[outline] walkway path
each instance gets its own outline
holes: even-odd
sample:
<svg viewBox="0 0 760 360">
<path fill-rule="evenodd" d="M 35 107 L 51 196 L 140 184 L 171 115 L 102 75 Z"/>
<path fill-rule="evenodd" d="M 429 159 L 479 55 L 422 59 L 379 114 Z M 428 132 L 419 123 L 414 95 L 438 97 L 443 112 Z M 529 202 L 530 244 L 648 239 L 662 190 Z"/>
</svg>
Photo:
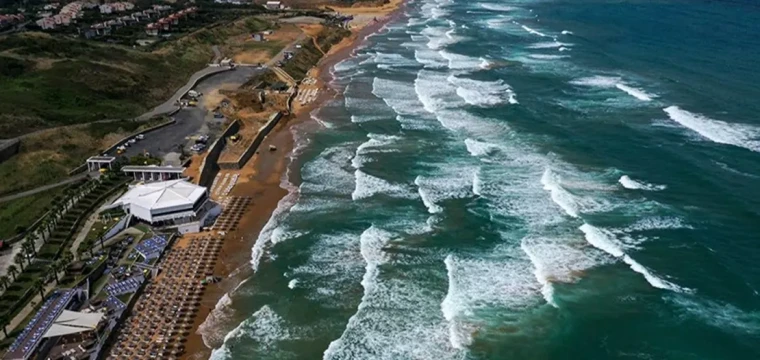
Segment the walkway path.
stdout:
<svg viewBox="0 0 760 360">
<path fill-rule="evenodd" d="M 36 306 L 35 299 L 40 299 L 37 301 L 41 301 L 44 299 L 39 297 L 39 291 L 36 296 L 32 297 L 27 304 L 9 323 L 6 328 L 9 332 L 16 328 L 34 311 Z M 45 295 L 49 294 L 52 290 L 56 288 L 56 284 L 54 280 L 44 288 Z M 0 340 L 6 339 L 4 333 L 0 331 Z M 64 274 L 60 273 L 59 275 L 59 279 Z"/>
<path fill-rule="evenodd" d="M 31 195 L 51 189 L 71 183 L 84 178 L 89 174 L 87 173 L 82 173 L 63 180 L 56 183 L 46 185 L 30 190 L 1 197 L 0 198 L 0 203 L 6 202 Z"/>
</svg>

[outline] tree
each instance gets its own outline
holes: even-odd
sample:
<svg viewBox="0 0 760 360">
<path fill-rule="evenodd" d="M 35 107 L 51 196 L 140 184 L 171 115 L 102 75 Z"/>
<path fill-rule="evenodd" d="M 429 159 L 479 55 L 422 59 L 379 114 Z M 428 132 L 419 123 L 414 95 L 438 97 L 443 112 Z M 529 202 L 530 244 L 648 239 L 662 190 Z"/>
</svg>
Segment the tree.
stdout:
<svg viewBox="0 0 760 360">
<path fill-rule="evenodd" d="M 106 234 L 106 231 L 104 230 L 100 230 L 98 234 L 98 238 L 101 246 L 101 250 L 104 249 L 104 238 Z"/>
<path fill-rule="evenodd" d="M 35 257 L 37 256 L 36 247 L 37 240 L 39 240 L 39 237 L 37 233 L 33 233 L 29 235 L 25 241 L 25 243 Z"/>
<path fill-rule="evenodd" d="M 44 281 L 40 278 L 37 278 L 34 282 L 32 287 L 39 292 L 40 295 L 43 300 L 44 298 L 44 289 L 45 285 Z"/>
<path fill-rule="evenodd" d="M 59 285 L 59 281 L 58 274 L 64 266 L 63 265 L 63 259 L 60 259 L 53 262 L 48 269 L 48 275 L 52 275 L 56 283 L 56 285 Z"/>
<path fill-rule="evenodd" d="M 8 268 L 8 273 L 12 275 L 13 279 L 13 281 L 16 281 L 16 275 L 17 275 L 19 271 L 17 267 L 14 265 L 10 265 Z M 23 258 L 22 261 L 23 263 Z"/>
<path fill-rule="evenodd" d="M 25 257 L 23 253 L 20 252 L 16 254 L 14 258 L 14 263 L 20 267 L 21 271 L 25 270 L 24 269 L 24 263 Z"/>
<path fill-rule="evenodd" d="M 0 276 L 0 285 L 1 285 L 3 289 L 7 289 L 11 282 L 10 278 L 7 276 Z"/>
</svg>

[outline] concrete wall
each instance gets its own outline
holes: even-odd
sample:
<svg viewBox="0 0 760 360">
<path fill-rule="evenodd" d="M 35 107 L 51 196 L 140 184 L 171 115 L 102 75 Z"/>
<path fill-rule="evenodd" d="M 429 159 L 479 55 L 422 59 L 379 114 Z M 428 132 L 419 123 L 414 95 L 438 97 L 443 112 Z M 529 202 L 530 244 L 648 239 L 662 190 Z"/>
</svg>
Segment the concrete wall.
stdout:
<svg viewBox="0 0 760 360">
<path fill-rule="evenodd" d="M 209 148 L 207 154 L 200 167 L 200 173 L 198 181 L 198 185 L 210 188 L 213 182 L 213 180 L 219 168 L 217 163 L 220 155 L 225 145 L 226 138 L 238 132 L 240 128 L 240 124 L 238 120 L 234 120 L 213 144 Z"/>
<path fill-rule="evenodd" d="M 277 112 L 272 115 L 267 123 L 258 132 L 254 140 L 239 158 L 234 162 L 227 162 L 218 164 L 220 168 L 236 170 L 241 169 L 255 153 L 264 139 L 277 124 L 282 117 L 282 112 Z"/>
<path fill-rule="evenodd" d="M 13 138 L 15 139 L 0 140 L 0 163 L 1 163 L 10 158 L 14 155 L 17 154 L 20 148 L 20 142 L 18 138 Z"/>
</svg>

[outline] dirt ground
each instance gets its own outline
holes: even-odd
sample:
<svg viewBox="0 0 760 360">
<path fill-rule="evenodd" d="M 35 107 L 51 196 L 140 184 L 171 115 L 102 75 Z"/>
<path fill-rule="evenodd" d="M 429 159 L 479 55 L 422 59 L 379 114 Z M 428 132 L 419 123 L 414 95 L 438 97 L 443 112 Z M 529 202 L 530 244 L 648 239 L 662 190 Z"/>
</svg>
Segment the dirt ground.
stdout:
<svg viewBox="0 0 760 360">
<path fill-rule="evenodd" d="M 228 48 L 233 52 L 230 57 L 237 63 L 249 64 L 266 63 L 283 48 L 296 39 L 302 32 L 300 28 L 293 24 L 283 24 L 278 28 L 273 30 L 273 34 L 263 36 L 265 41 L 258 42 L 253 40 L 249 34 L 240 35 L 233 38 L 228 41 Z"/>
</svg>

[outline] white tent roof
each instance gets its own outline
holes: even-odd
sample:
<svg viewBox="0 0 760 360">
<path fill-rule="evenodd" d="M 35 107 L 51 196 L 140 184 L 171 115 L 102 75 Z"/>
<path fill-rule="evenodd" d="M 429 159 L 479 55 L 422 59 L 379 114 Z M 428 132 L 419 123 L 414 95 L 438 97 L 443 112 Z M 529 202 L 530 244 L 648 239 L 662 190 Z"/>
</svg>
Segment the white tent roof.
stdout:
<svg viewBox="0 0 760 360">
<path fill-rule="evenodd" d="M 206 191 L 206 188 L 188 182 L 180 179 L 160 182 L 156 182 L 138 185 L 132 188 L 113 204 L 120 205 L 133 204 L 146 209 L 155 209 L 191 205 L 195 203 Z"/>
<path fill-rule="evenodd" d="M 64 310 L 61 315 L 57 318 L 48 330 L 43 337 L 47 338 L 95 330 L 98 324 L 105 314 L 99 312 L 93 313 L 86 313 Z"/>
</svg>

